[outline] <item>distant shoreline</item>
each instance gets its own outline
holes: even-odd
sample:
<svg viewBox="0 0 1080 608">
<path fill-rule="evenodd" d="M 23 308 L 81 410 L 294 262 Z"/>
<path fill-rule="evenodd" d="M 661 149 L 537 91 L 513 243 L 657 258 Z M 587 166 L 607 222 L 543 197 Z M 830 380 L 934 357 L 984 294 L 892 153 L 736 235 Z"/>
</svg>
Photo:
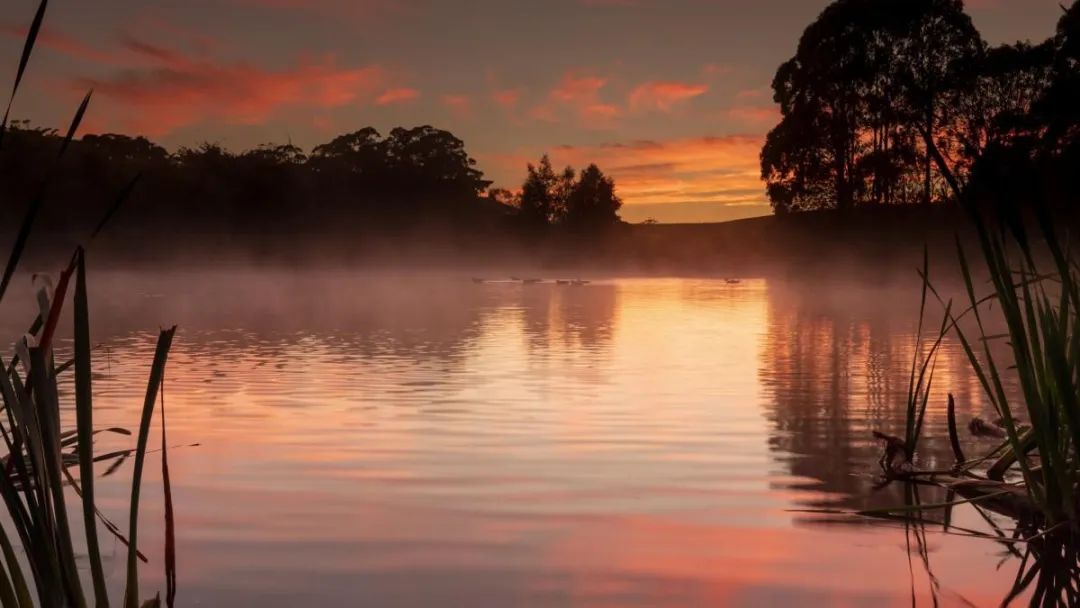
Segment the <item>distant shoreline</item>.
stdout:
<svg viewBox="0 0 1080 608">
<path fill-rule="evenodd" d="M 324 232 L 264 234 L 222 233 L 187 234 L 119 222 L 90 246 L 89 259 L 112 268 L 151 268 L 163 264 L 196 268 L 206 266 L 297 266 L 372 269 L 412 268 L 416 269 L 537 270 L 553 275 L 600 274 L 658 276 L 748 276 L 781 274 L 889 272 L 894 269 L 908 271 L 920 262 L 925 243 L 934 259 L 951 260 L 955 257 L 955 234 L 968 235 L 960 210 L 948 205 L 861 208 L 850 212 L 821 211 L 702 224 L 623 224 L 598 233 L 571 234 L 553 231 L 543 235 L 523 235 L 493 228 L 436 225 L 355 231 L 329 228 Z M 43 271 L 63 263 L 75 238 L 68 235 L 41 233 L 30 242 L 30 267 Z"/>
</svg>

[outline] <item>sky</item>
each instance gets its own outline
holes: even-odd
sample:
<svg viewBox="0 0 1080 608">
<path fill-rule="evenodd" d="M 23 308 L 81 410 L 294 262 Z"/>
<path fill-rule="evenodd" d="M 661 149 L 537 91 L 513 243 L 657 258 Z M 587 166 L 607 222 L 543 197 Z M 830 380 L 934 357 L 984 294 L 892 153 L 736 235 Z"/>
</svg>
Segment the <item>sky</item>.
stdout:
<svg viewBox="0 0 1080 608">
<path fill-rule="evenodd" d="M 766 132 L 779 120 L 769 87 L 777 66 L 793 55 L 801 32 L 828 4 L 827 0 L 302 0 L 52 0 L 27 79 L 12 114 L 42 126 L 66 126 L 86 89 L 95 89 L 85 131 L 142 134 L 171 149 L 211 141 L 238 151 L 266 143 L 293 143 L 308 150 L 341 134 L 372 125 L 384 133 L 397 126 L 431 125 L 454 132 L 495 185 L 513 190 L 522 182 L 526 165 L 547 152 L 558 166 L 596 163 L 616 179 L 627 221 L 695 222 L 727 220 L 769 213 L 757 157 Z M 968 0 L 968 11 L 989 43 L 1044 39 L 1052 35 L 1061 10 L 1058 0 Z M 0 82 L 11 82 L 24 35 L 38 0 L 12 0 L 0 22 Z"/>
</svg>

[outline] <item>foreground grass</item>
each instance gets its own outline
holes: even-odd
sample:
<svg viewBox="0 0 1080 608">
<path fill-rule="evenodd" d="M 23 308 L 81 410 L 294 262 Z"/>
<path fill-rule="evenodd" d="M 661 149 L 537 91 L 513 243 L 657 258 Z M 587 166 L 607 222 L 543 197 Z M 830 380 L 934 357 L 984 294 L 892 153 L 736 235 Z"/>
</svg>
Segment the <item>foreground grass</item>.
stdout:
<svg viewBox="0 0 1080 608">
<path fill-rule="evenodd" d="M 176 328 L 161 331 L 151 368 L 135 448 L 96 456 L 93 448 L 94 436 L 102 431 L 130 435 L 126 429 L 95 429 L 93 417 L 92 358 L 85 250 L 79 247 L 53 290 L 46 286 L 37 292 L 39 313 L 7 362 L 0 357 L 0 434 L 6 453 L 1 456 L 0 495 L 12 529 L 0 525 L 0 605 L 17 608 L 110 606 L 100 549 L 98 523 L 127 546 L 124 608 L 139 607 L 138 561 L 145 558 L 137 549 L 141 481 L 153 413 Z M 121 462 L 130 456 L 134 462 L 127 537 L 99 511 L 95 503 L 94 463 Z M 1 302 L 15 274 L 50 184 L 47 178 L 40 186 L 24 216 L 0 280 Z M 166 495 L 166 604 L 172 606 L 175 593 L 175 558 L 171 496 L 164 442 L 165 429 L 162 417 L 162 469 Z M 31 24 L 17 70 L 14 87 L 0 127 L 0 147 L 7 128 L 12 102 L 17 94 L 45 16 L 48 0 L 42 0 Z M 74 329 L 74 356 L 58 366 L 53 348 L 55 336 L 72 282 L 74 290 L 71 309 Z M 79 127 L 91 99 L 88 93 L 77 111 L 55 160 L 62 158 Z M 74 375 L 74 408 L 61 405 L 60 377 L 67 373 Z M 69 510 L 81 513 L 86 538 L 77 539 L 72 530 Z M 86 590 L 77 554 L 85 546 L 91 587 Z M 75 410 L 76 428 L 62 430 L 61 410 Z M 106 212 L 94 236 L 131 191 L 127 189 Z M 157 596 L 141 605 L 161 605 Z M 76 506 L 67 503 L 74 497 Z"/>
</svg>

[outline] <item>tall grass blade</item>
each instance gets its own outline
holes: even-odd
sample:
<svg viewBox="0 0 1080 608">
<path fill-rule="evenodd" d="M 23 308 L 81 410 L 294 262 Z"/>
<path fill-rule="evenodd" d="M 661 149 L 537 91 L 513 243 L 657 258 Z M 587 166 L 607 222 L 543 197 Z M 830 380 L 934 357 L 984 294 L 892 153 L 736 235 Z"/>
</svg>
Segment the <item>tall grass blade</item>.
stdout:
<svg viewBox="0 0 1080 608">
<path fill-rule="evenodd" d="M 94 430 L 93 425 L 92 378 L 90 332 L 85 254 L 80 247 L 75 254 L 77 263 L 74 303 L 75 397 L 78 441 L 77 448 L 81 481 L 83 518 L 86 535 L 87 552 L 90 565 L 96 604 L 99 608 L 108 607 L 109 601 L 98 539 L 94 488 L 93 445 Z"/>
<path fill-rule="evenodd" d="M 6 530 L 0 525 L 0 547 L 3 551 L 4 562 L 8 571 L 2 573 L 2 582 L 4 589 L 0 590 L 0 606 L 13 606 L 33 608 L 33 599 L 30 595 L 30 591 L 26 585 L 26 580 L 23 576 L 23 568 L 18 563 L 18 559 L 12 546 Z"/>
<path fill-rule="evenodd" d="M 18 233 L 0 282 L 0 300 L 1 302 L 23 254 L 34 224 L 44 200 L 48 181 L 46 180 L 32 200 L 24 216 Z M 89 92 L 80 105 L 72 121 L 65 139 L 61 147 L 57 158 L 62 157 L 81 123 L 87 109 L 90 99 Z M 43 0 L 39 14 L 43 14 L 46 1 Z M 0 129 L 0 134 L 6 129 L 6 116 L 5 123 Z"/>
<path fill-rule="evenodd" d="M 54 538 L 67 604 L 84 607 L 85 603 L 74 555 L 74 547 L 67 515 L 62 478 L 63 465 L 59 443 L 59 412 L 56 386 L 46 365 L 46 352 L 40 347 L 32 347 L 30 351 L 30 376 L 37 406 L 36 411 L 40 425 L 45 467 L 40 473 L 45 491 L 50 495 L 55 529 Z M 53 307 L 60 306 L 57 301 Z"/>
<path fill-rule="evenodd" d="M 47 317 L 39 338 L 39 347 L 51 356 L 51 346 L 54 335 L 59 323 L 61 313 L 71 278 L 75 272 L 77 253 L 72 259 L 68 267 L 63 271 L 55 289 L 54 296 L 49 304 Z"/>
<path fill-rule="evenodd" d="M 118 526 L 106 517 L 100 510 L 95 507 L 95 512 L 98 519 L 115 538 L 126 548 L 131 546 L 128 540 L 120 530 Z M 63 471 L 66 479 L 76 495 L 82 498 L 82 491 L 79 483 L 66 468 Z M 149 563 L 145 555 L 136 547 L 136 554 L 138 559 L 144 563 Z M 94 462 L 99 462 L 102 457 L 97 457 Z M 127 456 L 123 456 L 119 462 L 122 462 Z M 108 476 L 110 472 L 107 472 L 101 476 Z"/>
<path fill-rule="evenodd" d="M 137 173 L 122 190 L 94 229 L 90 237 L 91 240 L 95 239 L 117 212 L 123 204 L 127 201 L 142 177 L 142 173 Z"/>
<path fill-rule="evenodd" d="M 35 221 L 40 209 L 44 196 L 44 192 L 39 192 L 32 200 L 24 216 L 8 259 L 0 283 L 0 301 L 2 301 L 24 251 Z"/>
<path fill-rule="evenodd" d="M 967 462 L 960 443 L 957 429 L 955 407 L 955 399 L 951 392 L 948 396 L 947 419 L 950 444 L 957 464 L 960 465 Z"/>
<path fill-rule="evenodd" d="M 168 448 L 166 430 L 166 412 L 165 403 L 164 384 L 162 382 L 160 400 L 161 400 L 162 476 L 164 495 L 165 523 L 165 561 L 166 595 L 165 600 L 167 608 L 173 608 L 176 594 L 176 560 L 175 537 L 175 524 L 171 486 L 168 462 Z"/>
<path fill-rule="evenodd" d="M 984 494 L 980 496 L 939 503 L 914 505 L 876 509 L 857 511 L 858 514 L 866 516 L 882 516 L 900 513 L 921 513 L 927 511 L 940 510 L 960 505 L 975 503 L 994 498 L 1009 495 L 1009 491 L 1002 491 Z"/>
<path fill-rule="evenodd" d="M 80 105 L 70 125 L 67 133 L 62 143 L 57 157 L 62 157 L 69 147 L 84 117 L 90 102 L 93 92 L 92 90 L 87 92 Z"/>
<path fill-rule="evenodd" d="M 138 571 L 136 551 L 138 515 L 141 485 L 141 478 L 155 401 L 161 386 L 165 367 L 176 328 L 175 326 L 160 333 L 152 366 L 144 404 L 136 448 L 130 504 L 129 533 L 130 544 L 127 559 L 127 577 L 124 604 L 125 608 L 138 608 Z"/>
<path fill-rule="evenodd" d="M 47 6 L 47 0 L 42 0 L 36 12 L 25 41 L 12 90 L 0 128 L 0 146 L 2 146 L 3 138 L 7 130 L 11 108 L 17 93 L 36 42 L 45 14 Z"/>
</svg>

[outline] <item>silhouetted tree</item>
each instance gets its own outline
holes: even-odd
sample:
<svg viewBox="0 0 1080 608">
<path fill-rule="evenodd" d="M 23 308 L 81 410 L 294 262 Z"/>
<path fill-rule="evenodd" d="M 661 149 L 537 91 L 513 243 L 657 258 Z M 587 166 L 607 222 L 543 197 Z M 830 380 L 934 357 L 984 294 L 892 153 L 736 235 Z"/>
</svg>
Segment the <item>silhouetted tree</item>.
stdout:
<svg viewBox="0 0 1080 608">
<path fill-rule="evenodd" d="M 593 163 L 586 170 L 582 171 L 579 178 L 572 186 L 567 197 L 565 223 L 568 228 L 575 231 L 593 231 L 620 222 L 618 212 L 622 205 L 620 198 L 616 195 L 614 181 L 606 175 Z"/>
<path fill-rule="evenodd" d="M 971 161 L 979 158 L 989 147 L 1008 143 L 1032 136 L 1039 128 L 1032 119 L 1033 107 L 1045 94 L 1052 81 L 1055 49 L 1051 40 L 1038 45 L 1023 42 L 991 48 L 977 62 L 965 68 L 965 93 L 958 98 L 962 105 L 958 110 L 961 120 L 946 126 L 964 148 L 963 156 Z"/>
<path fill-rule="evenodd" d="M 93 156 L 106 163 L 149 166 L 162 164 L 168 160 L 169 154 L 163 147 L 153 143 L 144 137 L 132 137 L 116 134 L 106 134 L 102 135 L 86 135 L 81 140 L 82 146 L 88 155 Z"/>
<path fill-rule="evenodd" d="M 145 138 L 112 134 L 90 135 L 74 143 L 64 162 L 69 166 L 50 182 L 50 202 L 45 212 L 54 216 L 42 224 L 73 232 L 84 229 L 136 173 L 144 178 L 118 222 L 131 217 L 130 227 L 168 226 L 176 234 L 237 235 L 277 235 L 307 232 L 344 233 L 399 227 L 407 229 L 428 223 L 488 229 L 504 221 L 511 210 L 488 199 L 486 192 L 490 185 L 466 151 L 463 142 L 451 133 L 428 126 L 395 129 L 385 138 L 369 127 L 316 146 L 309 156 L 297 146 L 268 144 L 236 154 L 212 142 L 170 153 Z M 0 158 L 4 198 L 17 201 L 25 200 L 58 150 L 60 139 L 55 130 L 35 128 L 21 122 L 14 124 Z M 17 204 L 2 211 L 17 217 Z"/>
<path fill-rule="evenodd" d="M 803 34 L 795 57 L 779 67 L 773 86 L 783 119 L 769 135 L 762 152 L 762 174 L 776 212 L 835 207 L 846 210 L 860 203 L 922 202 L 943 196 L 944 188 L 935 178 L 922 135 L 929 132 L 944 152 L 950 156 L 963 149 L 947 127 L 960 120 L 957 111 L 962 69 L 977 62 L 985 47 L 959 0 L 839 0 L 830 5 Z"/>
<path fill-rule="evenodd" d="M 503 188 L 492 188 L 488 190 L 487 199 L 492 203 L 504 207 L 507 212 L 517 211 L 518 202 L 513 192 Z"/>
<path fill-rule="evenodd" d="M 527 177 L 523 184 L 519 202 L 519 218 L 528 227 L 537 228 L 561 222 L 566 214 L 567 198 L 572 188 L 576 173 L 571 167 L 567 167 L 560 173 L 555 172 L 548 156 L 544 155 L 537 166 L 529 164 L 527 168 Z"/>
<path fill-rule="evenodd" d="M 1056 36 L 1039 46 L 1022 45 L 994 50 L 1000 55 L 990 55 L 983 71 L 996 75 L 998 81 L 1004 81 L 1000 95 L 1006 102 L 991 122 L 991 135 L 973 170 L 967 193 L 971 202 L 1015 209 L 1032 205 L 1048 205 L 1056 212 L 1077 213 L 1076 199 L 1080 194 L 1080 181 L 1076 176 L 1076 167 L 1080 165 L 1080 2 L 1074 2 L 1059 21 Z M 993 103 L 997 96 L 991 95 L 987 103 Z"/>
<path fill-rule="evenodd" d="M 1049 152 L 1061 152 L 1076 145 L 1080 139 L 1080 0 L 1069 8 L 1059 22 L 1053 44 L 1055 48 L 1052 82 L 1043 96 L 1035 105 L 1034 112 L 1044 128 L 1044 147 Z"/>
</svg>

